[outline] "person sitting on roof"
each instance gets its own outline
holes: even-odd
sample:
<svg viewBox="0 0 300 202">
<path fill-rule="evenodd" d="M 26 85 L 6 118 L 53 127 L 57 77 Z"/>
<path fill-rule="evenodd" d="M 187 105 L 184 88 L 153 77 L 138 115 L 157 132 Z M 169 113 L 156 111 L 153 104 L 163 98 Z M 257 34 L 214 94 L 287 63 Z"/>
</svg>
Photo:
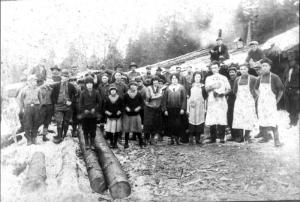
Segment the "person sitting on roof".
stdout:
<svg viewBox="0 0 300 202">
<path fill-rule="evenodd" d="M 229 59 L 229 55 L 227 46 L 223 44 L 222 38 L 218 37 L 216 40 L 217 42 L 217 46 L 214 47 L 210 52 L 211 55 L 210 60 L 213 61 L 218 61 L 222 60 L 223 61 L 227 59 Z"/>
<path fill-rule="evenodd" d="M 258 48 L 258 42 L 256 41 L 252 41 L 249 43 L 250 49 L 251 47 L 250 51 L 249 51 L 246 59 L 245 62 L 250 65 L 249 72 L 250 75 L 258 76 L 258 72 L 257 72 L 261 67 L 260 61 L 265 58 L 265 56 L 262 50 Z"/>
</svg>

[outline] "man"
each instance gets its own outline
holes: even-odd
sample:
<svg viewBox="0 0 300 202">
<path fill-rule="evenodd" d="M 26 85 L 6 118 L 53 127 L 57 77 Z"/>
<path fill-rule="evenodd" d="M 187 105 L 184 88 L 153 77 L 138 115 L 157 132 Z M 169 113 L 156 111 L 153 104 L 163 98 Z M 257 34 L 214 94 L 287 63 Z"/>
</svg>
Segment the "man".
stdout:
<svg viewBox="0 0 300 202">
<path fill-rule="evenodd" d="M 73 66 L 71 69 L 71 74 L 70 72 L 71 77 L 76 77 L 78 72 L 78 67 L 77 66 Z"/>
<path fill-rule="evenodd" d="M 38 93 L 38 97 L 40 104 L 40 117 L 41 123 L 43 126 L 43 133 L 42 131 L 43 139 L 41 140 L 46 141 L 50 140 L 45 136 L 48 134 L 48 128 L 52 120 L 53 112 L 53 106 L 51 98 L 51 93 L 52 89 L 51 87 L 47 85 L 43 85 L 44 82 L 40 80 L 38 80 L 38 83 L 40 87 Z"/>
<path fill-rule="evenodd" d="M 57 136 L 54 137 L 54 143 L 58 144 L 63 141 L 63 140 L 67 133 L 71 118 L 72 118 L 72 99 L 73 101 L 76 94 L 76 90 L 74 86 L 70 83 L 68 82 L 69 76 L 69 72 L 65 68 L 62 72 L 61 77 L 61 81 L 58 83 L 53 84 L 51 96 L 52 103 L 54 104 L 54 111 L 55 111 L 54 115 L 57 126 Z"/>
<path fill-rule="evenodd" d="M 256 72 L 260 69 L 261 65 L 260 61 L 264 58 L 265 58 L 265 56 L 262 50 L 258 48 L 258 44 L 259 45 L 257 41 L 252 41 L 249 43 L 250 49 L 250 51 L 249 51 L 246 59 L 245 62 L 250 65 L 249 72 L 249 74 L 254 76 L 258 76 L 258 72 Z"/>
<path fill-rule="evenodd" d="M 227 59 L 229 59 L 228 49 L 226 45 L 223 44 L 222 37 L 221 39 L 220 37 L 216 39 L 217 43 L 217 47 L 216 45 L 210 52 L 211 55 L 210 60 L 213 61 L 218 61 L 222 60 L 223 61 Z"/>
<path fill-rule="evenodd" d="M 60 82 L 61 80 L 60 73 L 61 75 L 61 69 L 56 65 L 50 68 L 52 74 L 52 78 L 53 82 Z"/>
<path fill-rule="evenodd" d="M 159 66 L 156 70 L 156 76 L 160 78 L 163 82 L 163 83 L 167 83 L 166 82 L 170 84 L 170 76 L 172 75 L 165 75 L 167 74 L 162 75 L 162 70 Z M 165 76 L 169 76 L 168 78 L 168 82 L 167 80 L 167 77 Z"/>
<path fill-rule="evenodd" d="M 189 66 L 187 68 L 187 74 L 185 78 L 186 78 L 187 85 L 188 91 L 187 89 L 187 94 L 190 95 L 190 90 L 192 86 L 193 74 L 192 68 L 193 67 Z"/>
<path fill-rule="evenodd" d="M 105 103 L 104 102 L 108 96 L 109 92 L 108 93 L 110 85 L 109 82 L 109 78 L 107 74 L 105 73 L 103 73 L 101 79 L 101 83 L 100 83 L 98 88 L 100 96 L 102 101 L 101 106 L 103 107 Z M 101 109 L 99 109 L 101 114 L 103 114 L 103 116 L 101 116 L 100 123 L 100 127 L 101 131 L 104 131 L 104 126 L 106 121 L 106 117 L 104 112 L 102 107 Z"/>
<path fill-rule="evenodd" d="M 176 75 L 177 73 L 179 77 L 179 81 L 178 81 L 182 86 L 183 84 L 183 86 L 186 90 L 187 93 L 188 91 L 188 86 L 186 78 L 182 75 L 181 71 L 181 67 L 179 66 L 177 66 L 176 69 Z"/>
<path fill-rule="evenodd" d="M 151 73 L 151 68 L 152 67 L 148 66 L 146 68 L 146 75 L 143 76 L 143 81 L 145 86 L 147 86 L 151 85 L 151 81 L 153 77 L 153 75 Z"/>
<path fill-rule="evenodd" d="M 20 93 L 19 101 L 20 105 L 20 109 L 24 114 L 24 120 L 25 136 L 27 140 L 27 145 L 36 144 L 36 139 L 40 122 L 40 103 L 38 97 L 38 91 L 39 89 L 37 85 L 37 79 L 36 75 L 30 75 L 28 78 L 28 84 L 25 88 L 24 87 Z"/>
<path fill-rule="evenodd" d="M 128 74 L 129 81 L 133 81 L 137 76 L 141 76 L 141 75 L 140 73 L 136 71 L 137 65 L 135 62 L 131 62 L 129 67 L 131 70 Z"/>
<path fill-rule="evenodd" d="M 227 97 L 228 107 L 227 115 L 228 123 L 229 130 L 231 131 L 231 139 L 227 140 L 230 141 L 235 141 L 237 137 L 236 138 L 236 134 L 234 130 L 232 130 L 232 123 L 233 119 L 234 105 L 236 97 L 233 91 L 234 90 L 232 90 L 228 93 Z M 233 89 L 234 84 L 235 80 L 237 77 L 237 71 L 236 67 L 233 66 L 228 69 L 230 78 L 229 81 L 229 82 L 231 89 Z"/>
<path fill-rule="evenodd" d="M 73 77 L 70 78 L 69 81 L 75 88 L 76 89 L 76 93 L 74 97 L 73 96 L 72 105 L 72 137 L 76 137 L 78 136 L 77 132 L 78 134 L 77 128 L 79 124 L 79 118 L 78 120 L 79 110 L 79 99 L 81 91 L 81 89 L 78 83 L 77 82 L 77 78 L 73 76 Z"/>
<path fill-rule="evenodd" d="M 116 72 L 113 77 L 112 80 L 112 81 L 114 85 L 117 89 L 117 92 L 121 99 L 122 97 L 122 100 L 124 96 L 127 92 L 128 88 L 127 86 L 122 79 L 122 74 L 120 72 Z"/>
<path fill-rule="evenodd" d="M 269 134 L 267 136 L 268 129 L 271 129 L 274 135 L 274 143 L 275 147 L 279 147 L 282 145 L 279 140 L 279 135 L 277 122 L 278 116 L 277 108 L 277 104 L 280 100 L 283 94 L 283 89 L 284 87 L 279 77 L 276 75 L 270 72 L 272 61 L 266 58 L 261 61 L 262 73 L 257 80 L 255 84 L 256 94 L 260 96 L 258 96 L 257 106 L 257 110 L 259 122 L 262 132 L 263 139 L 258 142 L 262 143 L 267 142 L 271 139 Z"/>
<path fill-rule="evenodd" d="M 299 64 L 297 64 L 296 53 L 293 51 L 288 51 L 287 56 L 288 56 L 289 68 L 285 71 L 284 76 L 285 96 L 284 95 L 285 101 L 286 109 L 289 113 L 290 123 L 290 127 L 295 126 L 297 125 L 300 107 L 299 106 L 300 95 L 299 80 Z"/>
</svg>

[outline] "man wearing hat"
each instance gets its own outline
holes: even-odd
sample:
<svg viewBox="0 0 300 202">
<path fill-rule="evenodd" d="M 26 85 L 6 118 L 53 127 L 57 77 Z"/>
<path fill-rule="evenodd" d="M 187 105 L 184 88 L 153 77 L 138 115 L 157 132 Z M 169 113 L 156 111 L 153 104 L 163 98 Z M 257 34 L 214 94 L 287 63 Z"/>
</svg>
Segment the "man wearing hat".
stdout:
<svg viewBox="0 0 300 202">
<path fill-rule="evenodd" d="M 36 75 L 30 75 L 27 80 L 28 82 L 27 86 L 22 89 L 19 97 L 20 111 L 24 113 L 24 120 L 25 136 L 27 140 L 27 145 L 36 144 L 36 139 L 40 122 L 40 102 L 38 96 L 38 91 L 39 89 L 37 85 L 37 79 Z"/>
<path fill-rule="evenodd" d="M 215 40 L 217 41 L 217 46 L 214 47 L 210 52 L 211 55 L 210 60 L 213 61 L 218 61 L 222 60 L 223 61 L 227 59 L 229 59 L 229 55 L 227 46 L 223 44 L 223 42 L 221 37 L 219 37 Z"/>
<path fill-rule="evenodd" d="M 51 98 L 52 102 L 54 105 L 54 115 L 57 126 L 57 136 L 54 137 L 54 143 L 58 143 L 62 142 L 64 137 L 66 136 L 70 122 L 72 118 L 72 101 L 76 95 L 76 90 L 74 86 L 68 81 L 69 79 L 69 74 L 68 70 L 64 69 L 61 74 L 61 81 L 58 83 L 53 84 L 52 89 Z"/>
<path fill-rule="evenodd" d="M 140 76 L 142 75 L 140 73 L 136 71 L 137 65 L 135 62 L 131 62 L 129 68 L 132 70 L 128 73 L 129 81 L 131 81 L 135 79 L 135 77 Z"/>
<path fill-rule="evenodd" d="M 149 86 L 153 77 L 153 75 L 151 73 L 151 68 L 152 67 L 148 66 L 146 68 L 146 75 L 143 76 L 143 81 L 145 86 Z"/>
<path fill-rule="evenodd" d="M 262 50 L 258 48 L 258 44 L 259 45 L 257 41 L 251 41 L 249 44 L 250 48 L 246 60 L 244 61 L 250 65 L 249 72 L 249 74 L 254 76 L 258 76 L 258 72 L 256 71 L 261 68 L 261 64 L 260 62 L 265 56 Z"/>
<path fill-rule="evenodd" d="M 56 65 L 50 68 L 52 74 L 52 78 L 53 82 L 60 82 L 61 78 L 60 76 L 61 72 L 61 69 Z"/>
<path fill-rule="evenodd" d="M 272 61 L 266 58 L 261 61 L 262 67 L 262 73 L 256 81 L 255 86 L 256 94 L 258 95 L 257 106 L 257 112 L 259 121 L 259 125 L 262 131 L 261 132 L 263 139 L 258 142 L 262 143 L 267 142 L 271 139 L 271 135 L 267 133 L 270 128 L 274 135 L 274 144 L 277 148 L 282 145 L 279 140 L 278 124 L 277 124 L 279 116 L 277 109 L 277 104 L 280 100 L 283 94 L 284 87 L 280 79 L 277 75 L 270 72 Z"/>
<path fill-rule="evenodd" d="M 166 73 L 163 75 L 162 76 L 162 71 L 163 71 L 161 67 L 158 67 L 156 70 L 156 72 L 155 76 L 156 76 L 162 80 L 164 84 L 165 83 L 169 81 L 170 84 L 170 82 L 170 78 L 171 74 L 166 75 L 167 71 L 169 73 L 166 69 Z M 169 78 L 169 80 L 167 79 L 168 78 Z M 170 76 L 168 77 L 166 76 Z"/>
</svg>

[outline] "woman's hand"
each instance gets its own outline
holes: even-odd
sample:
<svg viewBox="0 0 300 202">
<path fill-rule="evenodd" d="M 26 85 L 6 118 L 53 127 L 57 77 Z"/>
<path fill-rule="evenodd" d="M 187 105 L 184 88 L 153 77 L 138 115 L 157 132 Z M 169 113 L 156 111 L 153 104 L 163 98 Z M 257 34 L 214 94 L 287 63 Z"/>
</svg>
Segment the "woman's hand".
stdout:
<svg viewBox="0 0 300 202">
<path fill-rule="evenodd" d="M 182 108 L 180 111 L 181 116 L 182 115 L 184 114 L 184 110 Z"/>
<path fill-rule="evenodd" d="M 168 111 L 166 111 L 164 112 L 165 116 L 168 116 Z"/>
<path fill-rule="evenodd" d="M 121 115 L 121 111 L 119 109 L 117 112 L 117 115 Z"/>
<path fill-rule="evenodd" d="M 124 109 L 128 112 L 130 112 L 131 111 L 129 107 L 127 107 Z"/>
</svg>

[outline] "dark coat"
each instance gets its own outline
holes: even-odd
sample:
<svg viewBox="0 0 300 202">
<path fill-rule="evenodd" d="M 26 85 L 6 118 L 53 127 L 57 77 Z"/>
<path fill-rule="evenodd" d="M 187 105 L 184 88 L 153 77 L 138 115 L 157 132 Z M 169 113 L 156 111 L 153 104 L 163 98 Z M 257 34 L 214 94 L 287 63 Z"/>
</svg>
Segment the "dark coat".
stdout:
<svg viewBox="0 0 300 202">
<path fill-rule="evenodd" d="M 80 94 L 79 105 L 81 114 L 82 112 L 83 114 L 85 110 L 89 110 L 95 109 L 95 113 L 93 114 L 90 113 L 86 116 L 91 117 L 96 117 L 96 115 L 100 113 L 100 111 L 102 108 L 102 101 L 100 97 L 99 92 L 93 89 L 91 92 L 91 94 L 87 91 L 89 90 L 85 90 Z"/>
<path fill-rule="evenodd" d="M 57 104 L 59 94 L 60 90 L 61 83 L 59 82 L 60 83 L 56 83 L 51 86 L 52 88 L 51 96 L 51 100 L 53 104 Z M 73 84 L 69 83 L 68 84 L 68 92 L 70 100 L 71 101 L 76 99 L 75 96 L 76 98 L 76 93 L 77 93 L 76 89 Z"/>
<path fill-rule="evenodd" d="M 211 61 L 215 61 L 213 60 L 219 61 L 219 57 L 222 56 L 226 59 L 229 59 L 229 55 L 227 46 L 223 44 L 221 44 L 221 51 L 219 51 L 219 46 L 215 46 L 213 49 L 213 51 L 216 51 L 213 53 L 211 53 Z"/>
<path fill-rule="evenodd" d="M 113 114 L 109 115 L 106 115 L 106 117 L 111 118 L 120 118 L 122 115 L 123 114 L 117 115 L 117 111 L 119 111 L 123 112 L 124 110 L 124 105 L 123 100 L 119 95 L 119 97 L 116 101 L 115 103 L 112 103 L 109 98 L 108 96 L 106 99 L 104 105 L 104 111 L 108 111 Z"/>
</svg>

